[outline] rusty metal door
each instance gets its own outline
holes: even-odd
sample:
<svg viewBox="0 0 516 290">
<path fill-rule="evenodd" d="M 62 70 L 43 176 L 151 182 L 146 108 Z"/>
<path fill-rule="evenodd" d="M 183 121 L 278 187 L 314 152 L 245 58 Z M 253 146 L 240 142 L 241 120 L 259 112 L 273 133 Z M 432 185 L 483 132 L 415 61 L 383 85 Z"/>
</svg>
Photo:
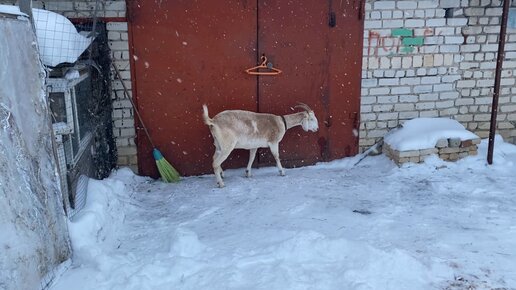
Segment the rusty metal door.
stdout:
<svg viewBox="0 0 516 290">
<path fill-rule="evenodd" d="M 212 172 L 211 162 L 214 149 L 213 142 L 208 129 L 202 120 L 202 104 L 208 104 L 211 117 L 224 109 L 240 109 L 256 111 L 257 97 L 257 81 L 243 73 L 243 67 L 256 61 L 256 1 L 215 1 L 211 0 L 153 1 L 135 0 L 128 2 L 128 12 L 130 27 L 134 89 L 138 108 L 154 142 L 167 159 L 184 175 L 191 175 Z M 142 130 L 137 130 L 138 160 L 140 174 L 157 177 L 158 173 L 151 152 L 151 146 Z M 232 167 L 246 165 L 247 152 L 236 152 L 225 165 Z"/>
<path fill-rule="evenodd" d="M 182 174 L 189 175 L 211 172 L 211 157 L 214 150 L 208 128 L 202 123 L 201 104 L 208 103 L 211 116 L 225 109 L 240 109 L 288 115 L 296 102 L 304 102 L 313 108 L 319 120 L 320 129 L 317 133 L 305 132 L 299 127 L 289 130 L 280 146 L 282 162 L 288 167 L 312 164 L 318 161 L 335 159 L 356 154 L 358 147 L 358 126 L 363 30 L 363 1 L 275 1 L 271 0 L 241 1 L 212 1 L 208 0 L 190 1 L 150 1 L 137 0 L 128 2 L 133 62 L 133 77 L 137 102 L 143 118 L 157 146 Z M 150 146 L 143 133 L 138 131 L 139 172 L 145 175 L 157 176 Z M 283 73 L 276 76 L 253 76 L 245 74 L 244 69 L 255 65 L 263 53 Z M 245 165 L 248 152 L 234 152 L 223 167 L 240 167 Z M 258 157 L 258 164 L 269 164 L 271 160 L 269 151 L 264 149 Z"/>
<path fill-rule="evenodd" d="M 315 112 L 319 120 L 320 129 L 318 133 L 304 132 L 299 126 L 288 131 L 280 146 L 281 157 L 286 166 L 300 166 L 356 154 L 358 147 L 358 119 L 361 72 L 362 44 L 362 1 L 356 1 L 318 1 L 285 1 L 263 0 L 258 3 L 258 52 L 265 54 L 275 67 L 283 70 L 282 74 L 274 77 L 264 76 L 259 78 L 259 110 L 281 114 L 290 113 L 289 108 L 299 102 L 307 103 Z M 273 160 L 266 151 L 262 151 L 260 162 L 269 163 Z"/>
</svg>

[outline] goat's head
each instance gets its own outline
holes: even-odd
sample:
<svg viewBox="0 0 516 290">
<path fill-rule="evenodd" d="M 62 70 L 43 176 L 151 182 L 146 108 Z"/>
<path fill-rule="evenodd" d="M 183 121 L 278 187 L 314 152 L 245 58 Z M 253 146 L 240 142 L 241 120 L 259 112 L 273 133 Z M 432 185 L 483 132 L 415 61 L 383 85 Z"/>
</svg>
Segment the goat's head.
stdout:
<svg viewBox="0 0 516 290">
<path fill-rule="evenodd" d="M 303 130 L 316 132 L 317 131 L 319 127 L 318 125 L 318 121 L 313 111 L 310 107 L 303 103 L 297 103 L 299 104 L 294 107 L 297 108 L 301 108 L 305 110 L 305 117 L 302 121 L 301 125 L 303 129 Z"/>
</svg>

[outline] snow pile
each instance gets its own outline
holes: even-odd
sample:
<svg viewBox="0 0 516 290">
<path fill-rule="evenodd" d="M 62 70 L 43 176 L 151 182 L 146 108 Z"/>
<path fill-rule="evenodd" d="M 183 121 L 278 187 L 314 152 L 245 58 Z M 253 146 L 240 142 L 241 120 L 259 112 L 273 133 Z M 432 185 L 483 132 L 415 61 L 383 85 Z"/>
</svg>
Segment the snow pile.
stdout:
<svg viewBox="0 0 516 290">
<path fill-rule="evenodd" d="M 200 254 L 207 247 L 201 243 L 196 233 L 190 230 L 182 228 L 177 228 L 175 233 L 175 237 L 172 243 L 172 245 L 170 250 L 169 255 L 173 257 L 175 256 L 180 257 L 194 257 Z"/>
<path fill-rule="evenodd" d="M 104 255 L 103 248 L 112 246 L 117 242 L 111 239 L 121 225 L 124 218 L 123 207 L 116 197 L 117 193 L 126 191 L 125 185 L 120 181 L 107 179 L 102 182 L 96 180 L 90 179 L 88 186 L 88 193 L 85 208 L 77 214 L 69 224 L 69 229 L 72 245 L 74 257 L 74 261 L 81 263 L 90 262 Z M 123 174 L 124 170 L 118 173 Z"/>
<path fill-rule="evenodd" d="M 504 142 L 503 137 L 497 134 L 495 137 L 493 155 L 493 164 L 510 167 L 514 165 L 514 161 L 509 157 L 516 156 L 516 145 Z M 479 149 L 479 152 L 484 152 L 484 154 L 481 154 L 480 158 L 486 158 L 486 153 L 488 149 L 488 139 L 483 139 L 481 143 L 478 145 Z M 472 159 L 465 161 L 471 163 Z"/>
<path fill-rule="evenodd" d="M 83 218 L 71 225 L 74 250 L 79 244 L 83 250 L 75 253 L 74 268 L 66 273 L 53 290 L 82 289 L 399 289 L 482 289 L 516 288 L 516 226 L 516 181 L 513 177 L 516 147 L 497 139 L 495 150 L 495 166 L 485 166 L 486 139 L 479 145 L 479 155 L 449 163 L 434 157 L 419 165 L 412 164 L 398 168 L 384 156 L 369 157 L 353 168 L 355 157 L 315 166 L 288 170 L 285 177 L 278 176 L 275 167 L 256 169 L 254 178 L 244 178 L 243 169 L 226 171 L 226 189 L 216 189 L 213 175 L 185 178 L 180 184 L 166 184 L 134 175 L 127 169 L 121 170 L 107 179 L 93 183 L 88 194 L 93 200 L 87 204 Z"/>
<path fill-rule="evenodd" d="M 421 150 L 435 148 L 436 144 L 440 139 L 459 138 L 463 141 L 465 140 L 478 139 L 479 137 L 471 132 L 466 130 L 460 123 L 454 120 L 446 118 L 415 118 L 404 123 L 402 128 L 397 129 L 388 134 L 384 137 L 384 141 L 393 149 L 400 151 Z"/>
</svg>

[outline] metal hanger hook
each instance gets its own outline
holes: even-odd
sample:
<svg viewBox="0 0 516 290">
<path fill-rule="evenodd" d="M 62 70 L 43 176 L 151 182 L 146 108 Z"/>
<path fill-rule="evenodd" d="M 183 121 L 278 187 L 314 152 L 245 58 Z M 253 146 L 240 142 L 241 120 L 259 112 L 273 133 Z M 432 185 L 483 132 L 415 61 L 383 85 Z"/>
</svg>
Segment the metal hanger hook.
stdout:
<svg viewBox="0 0 516 290">
<path fill-rule="evenodd" d="M 266 66 L 267 58 L 264 53 L 261 57 L 262 63 L 259 65 Z"/>
</svg>

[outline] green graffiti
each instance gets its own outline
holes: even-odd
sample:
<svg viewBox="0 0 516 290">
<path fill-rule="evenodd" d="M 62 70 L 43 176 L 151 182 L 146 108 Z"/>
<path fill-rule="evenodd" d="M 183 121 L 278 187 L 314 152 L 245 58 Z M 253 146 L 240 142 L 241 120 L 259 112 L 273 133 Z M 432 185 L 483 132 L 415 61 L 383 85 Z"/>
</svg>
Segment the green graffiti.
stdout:
<svg viewBox="0 0 516 290">
<path fill-rule="evenodd" d="M 424 46 L 424 36 L 433 35 L 433 29 L 426 28 L 422 36 L 414 36 L 414 30 L 405 28 L 397 28 L 391 30 L 391 36 L 382 36 L 379 31 L 369 31 L 369 47 L 368 54 L 378 56 L 378 51 L 380 49 L 389 56 L 393 56 L 399 54 L 404 54 L 413 53 L 416 49 L 416 47 Z"/>
<path fill-rule="evenodd" d="M 424 38 L 422 37 L 405 37 L 407 38 L 403 38 L 402 41 L 403 46 L 422 46 L 423 44 Z"/>
<path fill-rule="evenodd" d="M 399 28 L 401 29 L 393 29 L 391 33 L 392 36 L 403 37 L 412 37 L 413 35 L 413 31 L 409 29 Z"/>
</svg>

